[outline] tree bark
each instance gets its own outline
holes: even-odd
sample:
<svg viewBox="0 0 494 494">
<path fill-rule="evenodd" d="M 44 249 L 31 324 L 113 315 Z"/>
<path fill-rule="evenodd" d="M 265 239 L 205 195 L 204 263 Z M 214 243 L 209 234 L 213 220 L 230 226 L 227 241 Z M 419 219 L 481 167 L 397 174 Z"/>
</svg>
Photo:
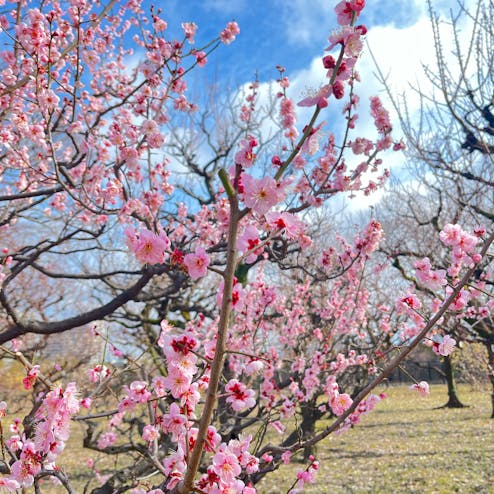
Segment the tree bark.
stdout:
<svg viewBox="0 0 494 494">
<path fill-rule="evenodd" d="M 315 428 L 317 421 L 324 415 L 319 411 L 315 399 L 309 402 L 301 404 L 301 409 L 302 421 L 299 427 L 290 434 L 286 440 L 284 440 L 282 446 L 290 446 L 300 441 L 304 441 L 315 435 Z M 310 445 L 304 448 L 304 453 L 303 458 L 304 462 L 308 460 L 310 455 L 314 453 L 314 445 Z"/>
<path fill-rule="evenodd" d="M 466 406 L 460 401 L 457 392 L 456 382 L 455 379 L 454 368 L 452 364 L 450 356 L 445 356 L 443 365 L 448 387 L 448 402 L 444 406 L 444 408 L 462 408 Z"/>
<path fill-rule="evenodd" d="M 488 356 L 488 365 L 489 377 L 491 384 L 491 401 L 492 407 L 491 418 L 494 419 L 494 330 L 492 334 L 485 343 L 487 348 Z"/>
</svg>

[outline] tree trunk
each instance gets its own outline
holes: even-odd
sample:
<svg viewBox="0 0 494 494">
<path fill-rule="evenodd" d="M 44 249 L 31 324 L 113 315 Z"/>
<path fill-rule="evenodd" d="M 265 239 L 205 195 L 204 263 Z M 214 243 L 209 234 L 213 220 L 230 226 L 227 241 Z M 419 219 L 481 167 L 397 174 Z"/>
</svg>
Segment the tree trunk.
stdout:
<svg viewBox="0 0 494 494">
<path fill-rule="evenodd" d="M 463 408 L 465 405 L 462 404 L 458 397 L 454 372 L 454 368 L 452 364 L 450 356 L 445 356 L 443 366 L 444 364 L 444 370 L 447 382 L 448 390 L 448 402 L 443 406 L 446 408 Z"/>
<path fill-rule="evenodd" d="M 317 409 L 316 401 L 312 400 L 301 405 L 302 422 L 300 424 L 299 428 L 292 432 L 288 438 L 283 442 L 283 446 L 289 446 L 314 436 L 316 423 L 320 419 L 323 414 Z M 304 453 L 303 458 L 304 462 L 308 460 L 310 455 L 315 454 L 314 446 L 304 448 Z"/>
<path fill-rule="evenodd" d="M 491 418 L 494 418 L 494 332 L 488 339 L 485 344 L 487 348 L 488 354 L 488 365 L 489 377 L 491 384 L 491 399 L 492 407 Z"/>
</svg>

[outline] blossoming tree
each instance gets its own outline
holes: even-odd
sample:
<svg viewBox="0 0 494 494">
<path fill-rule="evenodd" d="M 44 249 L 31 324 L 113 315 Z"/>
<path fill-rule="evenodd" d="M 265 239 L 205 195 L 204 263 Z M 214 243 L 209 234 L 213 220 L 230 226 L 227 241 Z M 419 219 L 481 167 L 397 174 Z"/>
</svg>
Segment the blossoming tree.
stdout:
<svg viewBox="0 0 494 494">
<path fill-rule="evenodd" d="M 322 86 L 297 103 L 313 112 L 305 126 L 296 127 L 295 104 L 289 96 L 289 80 L 280 67 L 277 113 L 281 136 L 275 151 L 256 135 L 256 83 L 240 108 L 241 133 L 202 167 L 191 154 L 186 160 L 193 173 L 189 183 L 179 183 L 173 153 L 184 130 L 165 131 L 177 115 L 198 110 L 187 96 L 187 74 L 207 63 L 207 57 L 222 44 L 230 44 L 241 31 L 232 21 L 207 46 L 195 47 L 196 24 L 184 22 L 182 39 L 168 37 L 166 21 L 156 7 L 145 12 L 139 0 L 98 2 L 52 0 L 38 5 L 17 1 L 0 21 L 9 48 L 1 53 L 1 221 L 3 236 L 0 301 L 6 322 L 0 336 L 3 351 L 15 356 L 26 368 L 24 388 L 39 387 L 34 408 L 23 419 L 15 418 L 3 446 L 1 487 L 8 491 L 41 486 L 46 477 L 57 479 L 68 492 L 75 492 L 68 474 L 56 464 L 70 436 L 72 421 L 87 423 L 86 447 L 125 457 L 127 463 L 92 492 L 254 493 L 261 478 L 333 433 L 354 425 L 382 399 L 371 392 L 440 322 L 451 306 L 456 311 L 465 287 L 493 240 L 486 232 L 481 240 L 450 224 L 442 233 L 456 254 L 448 273 L 423 272 L 430 284 L 440 275 L 445 288 L 426 308 L 412 292 L 398 297 L 399 311 L 410 319 L 407 343 L 379 356 L 348 350 L 338 342 L 350 335 L 366 340 L 362 333 L 369 296 L 359 287 L 365 264 L 383 236 L 381 225 L 374 219 L 350 242 L 339 240 L 317 249 L 312 246 L 310 212 L 340 193 L 375 190 L 387 177 L 378 153 L 401 144 L 392 142 L 390 117 L 376 96 L 369 102 L 376 129 L 375 136 L 360 136 L 357 131 L 358 83 L 357 63 L 367 28 L 357 23 L 365 0 L 342 1 L 335 7 L 339 28 L 329 36 L 328 53 L 320 60 L 328 74 Z M 22 352 L 22 336 L 56 334 L 89 324 L 120 364 L 104 360 L 88 370 L 92 386 L 50 381 L 43 362 L 31 362 Z M 105 333 L 103 320 L 114 320 L 124 307 L 129 318 L 137 306 L 140 324 L 145 325 L 150 344 L 119 347 Z M 333 419 L 323 430 L 297 433 L 297 420 L 317 405 L 317 413 Z M 353 397 L 343 389 L 344 375 L 353 367 L 364 367 L 372 377 Z M 341 99 L 343 131 L 338 138 L 320 118 L 327 107 Z M 292 492 L 313 480 L 318 461 L 309 455 L 307 466 L 294 476 Z M 41 305 L 24 296 L 23 286 L 31 281 L 50 288 Z M 291 301 L 280 294 L 276 282 L 279 270 L 294 272 Z M 454 341 L 439 334 L 433 343 L 444 356 L 453 350 Z M 127 66 L 132 53 L 129 42 L 143 59 L 135 68 Z M 199 186 L 208 193 L 207 201 L 200 200 Z M 8 413 L 8 403 L 1 402 L 0 415 Z M 417 390 L 427 392 L 427 383 L 417 383 Z M 149 297 L 151 285 L 162 292 Z M 269 427 L 280 435 L 272 440 Z M 172 314 L 168 304 L 178 301 Z M 63 297 L 56 289 L 63 283 Z"/>
<path fill-rule="evenodd" d="M 419 284 L 431 297 L 444 280 L 440 274 L 444 265 L 444 247 L 437 237 L 453 245 L 451 238 L 461 234 L 457 227 L 449 227 L 447 223 L 461 223 L 467 225 L 481 236 L 492 223 L 492 188 L 494 184 L 492 166 L 494 115 L 492 105 L 494 52 L 492 48 L 493 34 L 489 27 L 494 19 L 494 12 L 490 2 L 478 2 L 475 8 L 469 10 L 463 5 L 458 5 L 456 12 L 452 12 L 448 24 L 442 24 L 438 14 L 431 8 L 430 15 L 431 25 L 435 40 L 435 65 L 426 69 L 425 74 L 431 87 L 425 92 L 417 92 L 421 102 L 420 124 L 409 112 L 405 100 L 395 95 L 391 95 L 399 115 L 407 143 L 406 155 L 408 159 L 407 174 L 422 183 L 420 192 L 415 186 L 405 186 L 392 192 L 390 202 L 398 205 L 402 228 L 390 230 L 386 244 L 386 252 L 395 259 L 394 264 L 411 283 Z M 492 295 L 492 256 L 485 256 L 472 282 L 459 299 L 462 310 L 448 318 L 443 325 L 457 339 L 466 342 L 481 342 L 487 350 L 489 361 L 489 377 L 494 387 L 494 354 L 493 350 L 494 330 L 491 317 Z M 456 50 L 451 54 L 444 48 L 447 37 L 455 40 Z M 439 275 L 432 286 L 428 276 L 424 276 L 434 266 Z M 461 241 L 466 245 L 476 243 L 476 238 L 466 237 Z M 462 405 L 453 394 L 448 402 L 454 406 Z M 483 295 L 470 298 L 477 288 Z M 448 359 L 445 359 L 446 370 L 451 372 Z M 396 221 L 386 214 L 391 224 Z"/>
</svg>

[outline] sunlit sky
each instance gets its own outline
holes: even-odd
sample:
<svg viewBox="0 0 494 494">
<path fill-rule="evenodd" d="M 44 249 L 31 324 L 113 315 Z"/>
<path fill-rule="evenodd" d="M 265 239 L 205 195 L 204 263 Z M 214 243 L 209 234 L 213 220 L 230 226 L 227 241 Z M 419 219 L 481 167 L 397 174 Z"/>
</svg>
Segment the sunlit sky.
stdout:
<svg viewBox="0 0 494 494">
<path fill-rule="evenodd" d="M 166 0 L 159 3 L 171 32 L 181 36 L 180 25 L 183 21 L 195 22 L 199 27 L 196 38 L 197 47 L 210 40 L 232 19 L 238 22 L 241 32 L 236 41 L 228 46 L 222 46 L 210 56 L 207 68 L 203 69 L 206 80 L 236 88 L 255 79 L 256 74 L 263 88 L 278 76 L 275 65 L 283 65 L 291 81 L 289 95 L 298 102 L 307 90 L 325 83 L 325 72 L 321 62 L 329 33 L 337 27 L 334 7 L 338 2 L 333 0 Z M 410 112 L 419 111 L 418 98 L 411 87 L 419 87 L 427 93 L 429 86 L 423 72 L 422 64 L 433 66 L 435 57 L 427 0 L 367 0 L 367 4 L 358 22 L 368 26 L 367 44 L 358 66 L 362 81 L 358 90 L 362 103 L 376 93 L 386 102 L 386 95 L 382 85 L 375 76 L 376 66 L 369 53 L 370 49 L 386 77 L 394 95 L 405 93 Z M 447 21 L 451 10 L 458 10 L 457 0 L 431 0 L 433 8 L 444 20 L 444 40 L 447 48 L 450 34 Z M 373 131 L 371 119 L 365 118 L 363 109 L 359 125 L 362 135 Z M 399 168 L 404 158 L 391 156 L 389 166 Z M 329 107 L 323 118 L 330 121 L 335 119 L 336 111 Z M 303 123 L 310 110 L 300 109 L 299 122 Z M 395 116 L 395 137 L 400 137 L 399 127 Z M 475 6 L 475 0 L 463 0 L 464 5 Z"/>
<path fill-rule="evenodd" d="M 229 46 L 222 46 L 209 57 L 210 61 L 206 70 L 209 78 L 234 87 L 252 81 L 257 73 L 260 82 L 267 82 L 277 77 L 276 65 L 282 65 L 292 81 L 291 95 L 295 100 L 310 86 L 319 87 L 324 81 L 324 70 L 320 61 L 326 47 L 329 33 L 337 27 L 334 10 L 337 0 L 166 0 L 159 3 L 171 31 L 174 27 L 179 29 L 182 21 L 192 21 L 198 25 L 197 46 L 217 35 L 228 21 L 236 20 L 240 26 L 241 32 L 236 41 Z M 434 63 L 434 51 L 428 9 L 426 0 L 368 0 L 359 22 L 370 28 L 367 37 L 368 44 L 381 68 L 389 77 L 389 82 L 396 93 L 409 90 L 409 85 L 416 86 L 426 84 L 421 64 L 430 65 Z M 374 75 L 375 66 L 366 47 L 358 66 L 363 82 L 360 89 L 363 97 L 384 92 Z M 458 8 L 456 0 L 431 0 L 435 11 L 446 18 L 450 11 Z M 475 0 L 462 1 L 465 5 L 476 5 Z"/>
<path fill-rule="evenodd" d="M 333 9 L 337 2 L 333 0 L 166 0 L 159 3 L 170 27 L 179 26 L 182 21 L 192 21 L 198 25 L 197 43 L 205 42 L 217 34 L 229 20 L 235 20 L 240 24 L 241 33 L 230 47 L 223 47 L 210 58 L 210 68 L 218 78 L 229 78 L 231 82 L 240 84 L 251 80 L 257 72 L 262 83 L 276 76 L 275 66 L 279 64 L 287 68 L 287 73 L 293 77 L 300 71 L 309 68 L 313 59 L 322 55 L 330 32 L 337 27 Z M 370 31 L 368 36 L 369 42 L 380 63 L 393 63 L 397 73 L 403 73 L 403 66 L 415 65 L 417 57 L 429 62 L 432 49 L 426 0 L 368 0 L 359 22 L 367 25 Z M 432 0 L 434 8 L 440 13 L 445 14 L 456 5 L 456 0 Z M 409 75 L 411 71 L 407 69 L 403 75 Z"/>
</svg>

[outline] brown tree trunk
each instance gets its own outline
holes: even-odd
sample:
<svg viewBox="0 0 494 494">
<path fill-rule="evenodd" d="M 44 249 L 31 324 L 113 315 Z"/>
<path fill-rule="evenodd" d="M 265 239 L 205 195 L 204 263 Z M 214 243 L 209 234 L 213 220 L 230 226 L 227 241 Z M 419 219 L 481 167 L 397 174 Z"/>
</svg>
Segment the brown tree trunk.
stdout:
<svg viewBox="0 0 494 494">
<path fill-rule="evenodd" d="M 487 348 L 488 354 L 488 365 L 489 377 L 491 384 L 491 399 L 492 407 L 491 418 L 494 418 L 494 332 L 488 339 L 485 344 Z"/>
<path fill-rule="evenodd" d="M 452 364 L 450 356 L 445 356 L 443 363 L 445 375 L 447 381 L 448 391 L 448 402 L 443 406 L 446 408 L 463 408 L 465 405 L 461 403 L 457 394 L 456 381 L 455 382 L 454 368 Z"/>
<path fill-rule="evenodd" d="M 309 402 L 301 404 L 301 411 L 302 419 L 299 428 L 292 432 L 282 445 L 287 446 L 293 445 L 299 441 L 303 441 L 315 435 L 315 428 L 317 421 L 321 418 L 322 414 L 318 409 L 315 399 Z M 304 449 L 303 461 L 306 462 L 309 458 L 310 455 L 314 454 L 315 450 L 313 446 L 310 446 Z"/>
</svg>

